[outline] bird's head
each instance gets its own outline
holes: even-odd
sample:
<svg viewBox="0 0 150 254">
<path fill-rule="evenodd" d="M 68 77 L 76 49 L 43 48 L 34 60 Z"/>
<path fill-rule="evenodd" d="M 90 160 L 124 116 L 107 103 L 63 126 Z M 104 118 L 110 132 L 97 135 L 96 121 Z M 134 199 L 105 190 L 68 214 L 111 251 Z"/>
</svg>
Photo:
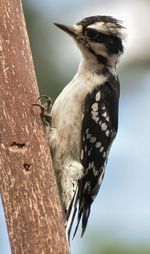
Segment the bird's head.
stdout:
<svg viewBox="0 0 150 254">
<path fill-rule="evenodd" d="M 122 25 L 120 21 L 110 16 L 93 16 L 85 18 L 76 24 L 72 26 L 65 25 L 57 23 L 53 23 L 59 28 L 67 33 L 72 37 L 73 37 L 80 49 L 84 56 L 87 60 L 91 60 L 97 62 L 98 64 L 102 64 L 110 66 L 114 66 L 117 62 L 119 57 L 123 52 L 123 40 L 125 36 L 125 29 Z"/>
</svg>

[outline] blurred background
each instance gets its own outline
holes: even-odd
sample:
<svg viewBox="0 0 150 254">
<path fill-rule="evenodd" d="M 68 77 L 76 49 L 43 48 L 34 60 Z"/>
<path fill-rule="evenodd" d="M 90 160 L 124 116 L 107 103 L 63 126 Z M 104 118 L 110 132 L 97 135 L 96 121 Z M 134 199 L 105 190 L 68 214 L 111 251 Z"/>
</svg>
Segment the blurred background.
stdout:
<svg viewBox="0 0 150 254">
<path fill-rule="evenodd" d="M 118 67 L 118 72 L 121 85 L 120 110 L 119 121 L 119 132 L 111 150 L 104 180 L 98 196 L 93 204 L 90 218 L 85 236 L 81 239 L 79 232 L 71 244 L 72 248 L 72 254 L 146 254 L 150 253 L 150 151 L 149 147 L 150 139 L 150 37 L 150 17 L 149 13 L 150 7 L 150 1 L 128 0 L 124 1 L 110 0 L 54 0 L 56 1 L 48 0 L 24 0 L 23 2 L 25 15 L 38 82 L 40 89 L 40 93 L 50 95 L 53 100 L 56 98 L 63 88 L 72 78 L 76 72 L 81 57 L 79 52 L 71 38 L 54 26 L 52 22 L 58 22 L 72 25 L 81 19 L 88 16 L 95 15 L 111 15 L 123 21 L 127 29 L 127 39 L 125 43 L 125 52 Z M 0 230 L 4 232 L 3 237 L 0 237 L 0 254 L 10 254 L 7 239 L 1 203 L 0 204 Z"/>
</svg>

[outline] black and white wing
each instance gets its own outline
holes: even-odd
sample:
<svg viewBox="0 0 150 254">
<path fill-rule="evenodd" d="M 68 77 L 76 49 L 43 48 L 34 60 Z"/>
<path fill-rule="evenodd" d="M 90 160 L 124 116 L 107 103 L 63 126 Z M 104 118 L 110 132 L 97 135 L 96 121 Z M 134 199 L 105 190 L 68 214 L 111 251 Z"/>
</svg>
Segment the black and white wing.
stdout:
<svg viewBox="0 0 150 254">
<path fill-rule="evenodd" d="M 117 132 L 118 124 L 118 113 L 119 91 L 119 81 L 112 78 L 113 84 L 108 81 L 102 85 L 98 86 L 89 94 L 86 97 L 84 105 L 84 110 L 82 126 L 82 131 L 81 162 L 84 168 L 84 174 L 83 178 L 79 181 L 78 198 L 79 203 L 78 214 L 78 221 L 77 226 L 75 232 L 76 233 L 81 217 L 82 219 L 82 235 L 84 234 L 87 224 L 90 212 L 91 205 L 97 194 L 103 179 L 109 151 L 113 140 Z"/>
</svg>

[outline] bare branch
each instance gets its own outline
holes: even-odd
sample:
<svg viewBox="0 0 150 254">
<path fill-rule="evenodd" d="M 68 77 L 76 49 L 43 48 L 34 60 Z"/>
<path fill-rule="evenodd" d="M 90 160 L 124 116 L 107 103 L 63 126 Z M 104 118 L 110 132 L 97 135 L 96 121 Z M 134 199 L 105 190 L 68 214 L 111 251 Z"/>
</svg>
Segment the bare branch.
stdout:
<svg viewBox="0 0 150 254">
<path fill-rule="evenodd" d="M 39 254 L 43 253 L 47 254 L 52 253 L 58 253 L 63 254 L 68 253 L 68 248 L 66 240 L 63 219 L 54 174 L 52 168 L 48 142 L 45 130 L 39 115 L 39 108 L 32 108 L 31 104 L 35 102 L 39 94 L 35 76 L 31 53 L 25 25 L 22 7 L 20 0 L 0 0 L 0 106 L 0 190 L 2 194 L 4 207 L 11 245 L 12 252 L 16 254 L 32 253 Z"/>
</svg>

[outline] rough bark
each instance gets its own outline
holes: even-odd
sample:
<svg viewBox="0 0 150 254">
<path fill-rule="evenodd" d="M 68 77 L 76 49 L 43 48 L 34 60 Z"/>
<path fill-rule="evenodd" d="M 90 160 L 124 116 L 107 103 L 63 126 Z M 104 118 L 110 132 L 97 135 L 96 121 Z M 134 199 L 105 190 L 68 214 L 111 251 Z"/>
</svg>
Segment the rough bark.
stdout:
<svg viewBox="0 0 150 254">
<path fill-rule="evenodd" d="M 41 254 L 58 253 L 63 254 L 68 253 L 68 248 L 66 240 L 64 226 L 54 174 L 52 168 L 49 147 L 45 129 L 39 114 L 39 108 L 31 107 L 32 103 L 36 102 L 39 94 L 35 76 L 31 53 L 26 29 L 22 7 L 20 0 L 0 0 L 0 191 L 2 195 L 3 202 L 6 219 L 12 252 L 14 254 L 25 254 L 29 253 Z"/>
</svg>

